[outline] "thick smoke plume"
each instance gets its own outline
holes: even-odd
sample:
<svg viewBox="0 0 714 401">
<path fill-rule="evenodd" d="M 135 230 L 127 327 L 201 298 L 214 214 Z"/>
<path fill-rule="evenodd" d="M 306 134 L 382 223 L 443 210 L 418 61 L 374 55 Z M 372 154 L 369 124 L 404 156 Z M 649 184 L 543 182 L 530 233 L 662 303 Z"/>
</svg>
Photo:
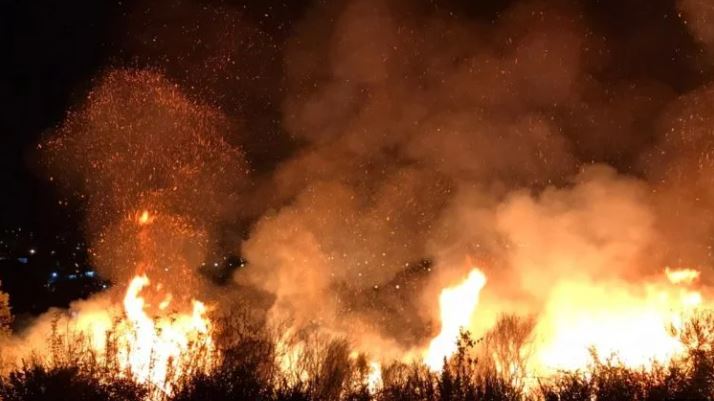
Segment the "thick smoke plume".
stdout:
<svg viewBox="0 0 714 401">
<path fill-rule="evenodd" d="M 463 278 L 473 264 L 483 269 L 488 277 L 473 327 L 484 334 L 502 312 L 537 316 L 542 331 L 558 325 L 553 306 L 571 294 L 563 293 L 564 282 L 593 282 L 593 291 L 610 288 L 623 299 L 633 295 L 633 284 L 655 277 L 668 265 L 703 267 L 706 282 L 712 261 L 711 236 L 714 229 L 713 156 L 714 92 L 706 80 L 683 90 L 656 76 L 619 69 L 622 55 L 641 42 L 610 41 L 584 9 L 571 2 L 519 2 L 488 18 L 469 17 L 414 1 L 352 0 L 318 3 L 309 8 L 282 45 L 283 68 L 279 88 L 268 97 L 279 97 L 282 129 L 293 147 L 276 149 L 281 156 L 259 176 L 248 177 L 244 153 L 229 144 L 261 137 L 264 132 L 242 131 L 236 140 L 235 119 L 251 119 L 236 107 L 232 116 L 186 96 L 179 85 L 153 71 L 118 70 L 101 77 L 85 104 L 70 114 L 59 132 L 45 145 L 52 175 L 85 200 L 87 207 L 86 227 L 98 268 L 118 281 L 140 269 L 131 221 L 143 210 L 149 210 L 159 222 L 148 241 L 159 280 L 171 286 L 198 280 L 195 269 L 221 238 L 221 227 L 250 220 L 247 237 L 230 245 L 249 263 L 234 273 L 235 283 L 223 289 L 227 298 L 243 296 L 245 287 L 269 294 L 268 319 L 277 324 L 288 320 L 298 328 L 315 327 L 348 339 L 356 347 L 382 357 L 402 355 L 424 345 L 437 331 L 438 290 Z M 697 17 L 688 24 L 694 39 L 706 47 L 712 42 L 705 2 L 679 1 L 681 12 Z M 250 59 L 249 48 L 237 58 Z M 219 73 L 233 73 L 225 63 Z M 230 98 L 234 86 L 220 95 Z"/>
<path fill-rule="evenodd" d="M 283 106 L 286 131 L 306 145 L 276 169 L 274 191 L 287 205 L 260 218 L 242 249 L 252 267 L 235 275 L 276 295 L 274 313 L 287 313 L 300 321 L 317 321 L 344 334 L 373 331 L 408 348 L 434 335 L 438 290 L 464 277 L 469 258 L 489 276 L 475 325 L 485 331 L 501 313 L 546 314 L 562 282 L 582 280 L 619 286 L 658 275 L 665 265 L 694 264 L 700 268 L 711 263 L 706 236 L 713 224 L 701 215 L 711 204 L 705 188 L 710 169 L 703 165 L 707 103 L 695 94 L 679 101 L 664 83 L 641 79 L 612 79 L 605 73 L 616 61 L 604 38 L 596 36 L 578 8 L 561 3 L 527 2 L 514 5 L 491 21 L 475 21 L 415 7 L 413 3 L 360 0 L 313 8 L 298 26 L 286 45 L 285 62 L 288 90 Z M 697 112 L 686 124 L 679 114 Z M 692 136 L 699 127 L 701 140 Z M 420 259 L 430 262 L 420 269 Z"/>
</svg>

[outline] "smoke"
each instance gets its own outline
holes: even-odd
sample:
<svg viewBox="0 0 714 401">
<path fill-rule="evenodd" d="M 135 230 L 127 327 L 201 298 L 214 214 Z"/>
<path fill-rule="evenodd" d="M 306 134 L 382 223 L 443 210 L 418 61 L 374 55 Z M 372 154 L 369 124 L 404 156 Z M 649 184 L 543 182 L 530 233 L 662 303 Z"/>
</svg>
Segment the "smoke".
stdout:
<svg viewBox="0 0 714 401">
<path fill-rule="evenodd" d="M 566 282 L 617 283 L 627 298 L 632 288 L 621 283 L 645 281 L 670 265 L 711 266 L 711 237 L 714 227 L 712 181 L 713 89 L 706 83 L 685 92 L 660 76 L 618 71 L 619 57 L 639 41 L 611 41 L 587 10 L 569 2 L 521 1 L 488 18 L 474 18 L 416 1 L 347 0 L 313 4 L 282 42 L 261 36 L 242 14 L 216 6 L 218 25 L 231 29 L 210 29 L 205 40 L 220 47 L 201 46 L 184 73 L 175 82 L 154 71 L 118 69 L 100 77 L 85 103 L 69 114 L 61 128 L 43 147 L 52 177 L 87 204 L 86 228 L 94 262 L 102 272 L 119 282 L 144 269 L 168 286 L 193 285 L 199 278 L 194 269 L 218 246 L 222 228 L 250 220 L 247 237 L 230 245 L 248 261 L 221 294 L 226 299 L 239 298 L 246 287 L 270 295 L 267 317 L 273 324 L 288 321 L 298 327 L 315 327 L 349 339 L 359 349 L 394 356 L 424 345 L 437 331 L 437 301 L 439 290 L 462 279 L 474 263 L 488 275 L 473 328 L 483 334 L 502 312 L 539 315 L 547 322 Z M 278 47 L 283 61 L 278 90 L 267 78 L 276 68 L 255 65 L 246 41 L 230 43 L 247 31 L 272 56 Z M 260 177 L 248 175 L 248 160 L 265 160 L 264 127 L 279 125 L 285 137 L 268 143 L 291 144 L 266 148 L 277 154 Z M 698 16 L 688 25 L 696 39 L 709 46 L 703 2 L 679 1 L 683 13 Z M 260 105 L 279 103 L 280 120 L 257 124 L 235 121 L 267 118 L 235 104 L 257 95 Z M 250 73 L 269 71 L 254 83 L 238 84 L 223 76 L 235 73 L 231 59 Z M 146 209 L 155 219 L 144 244 L 137 244 L 135 219 Z M 173 61 L 185 48 L 165 39 L 160 47 Z M 182 89 L 205 84 L 206 91 Z M 197 5 L 170 12 L 182 15 Z M 214 94 L 223 108 L 212 107 Z"/>
<path fill-rule="evenodd" d="M 691 31 L 693 37 L 707 47 L 707 51 L 712 51 L 711 46 L 714 45 L 714 27 L 712 27 L 711 22 L 714 18 L 714 5 L 704 0 L 678 0 L 677 5 L 680 12 L 680 16 Z"/>
<path fill-rule="evenodd" d="M 696 255 L 679 247 L 702 247 L 702 233 L 712 226 L 682 199 L 676 205 L 667 193 L 683 194 L 681 185 L 658 182 L 659 173 L 669 177 L 674 164 L 690 182 L 692 157 L 682 149 L 648 164 L 668 135 L 665 121 L 676 121 L 670 106 L 680 101 L 666 83 L 640 77 L 629 79 L 608 77 L 613 52 L 605 37 L 596 35 L 579 8 L 563 3 L 525 2 L 510 7 L 491 21 L 463 18 L 406 2 L 355 0 L 314 7 L 298 25 L 286 44 L 285 63 L 288 90 L 283 103 L 285 129 L 305 146 L 278 166 L 273 181 L 274 194 L 286 204 L 259 218 L 241 250 L 251 265 L 235 277 L 277 295 L 272 314 L 320 324 L 357 340 L 368 329 L 409 349 L 435 334 L 437 291 L 463 278 L 471 262 L 486 270 L 489 279 L 474 327 L 483 332 L 504 311 L 541 314 L 563 282 L 578 279 L 595 282 L 640 281 L 657 275 L 666 264 L 695 263 L 705 267 L 711 259 L 676 257 L 678 251 Z M 693 219 L 702 231 L 695 234 L 672 209 Z M 421 259 L 428 260 L 428 267 L 414 269 Z M 682 136 L 689 138 L 691 127 L 682 127 Z M 653 122 L 652 116 L 660 114 L 665 123 Z M 355 294 L 368 300 L 355 303 Z M 703 152 L 699 143 L 691 151 Z"/>
<path fill-rule="evenodd" d="M 714 203 L 712 191 L 713 151 L 714 142 L 710 132 L 714 117 L 714 111 L 710 106 L 714 96 L 711 83 L 683 96 L 672 102 L 660 119 L 659 130 L 661 134 L 654 146 L 642 155 L 644 168 L 658 202 L 659 231 L 668 234 L 666 251 L 673 260 L 695 265 L 710 265 L 712 260 L 711 237 L 714 220 L 710 211 Z"/>
</svg>

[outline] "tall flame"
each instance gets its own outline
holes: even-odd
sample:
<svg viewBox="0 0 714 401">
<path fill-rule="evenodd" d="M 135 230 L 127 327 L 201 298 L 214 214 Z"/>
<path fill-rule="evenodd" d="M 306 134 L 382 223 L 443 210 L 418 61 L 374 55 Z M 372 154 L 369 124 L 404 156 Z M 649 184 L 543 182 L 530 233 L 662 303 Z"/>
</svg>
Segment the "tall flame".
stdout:
<svg viewBox="0 0 714 401">
<path fill-rule="evenodd" d="M 127 321 L 126 329 L 121 334 L 120 341 L 124 347 L 125 356 L 120 356 L 120 364 L 129 370 L 137 382 L 153 384 L 169 393 L 174 380 L 180 377 L 186 366 L 205 368 L 211 367 L 213 346 L 210 321 L 205 317 L 206 307 L 202 302 L 194 300 L 192 313 L 158 317 L 153 319 L 146 314 L 145 307 L 146 301 L 140 294 L 141 290 L 149 284 L 148 276 L 143 275 L 133 278 L 129 285 L 123 303 Z"/>
<path fill-rule="evenodd" d="M 665 268 L 665 273 L 669 281 L 673 284 L 678 284 L 682 283 L 686 284 L 690 284 L 699 278 L 700 272 L 697 270 L 685 268 L 686 269 L 673 269 L 669 267 Z"/>
<path fill-rule="evenodd" d="M 425 364 L 433 370 L 441 369 L 444 359 L 454 353 L 457 349 L 457 341 L 460 329 L 467 328 L 478 304 L 480 291 L 486 283 L 486 277 L 480 269 L 473 269 L 462 283 L 442 290 L 439 297 L 439 303 L 441 322 L 441 331 L 430 343 L 424 357 Z"/>
<path fill-rule="evenodd" d="M 592 350 L 601 358 L 612 358 L 626 366 L 636 368 L 650 368 L 655 362 L 664 363 L 683 354 L 686 349 L 675 333 L 704 301 L 701 292 L 688 287 L 699 277 L 700 272 L 692 269 L 676 269 L 666 268 L 663 279 L 637 285 L 620 282 L 595 283 L 585 280 L 564 281 L 554 287 L 536 325 L 532 353 L 526 363 L 531 374 L 547 374 L 559 370 L 587 369 L 592 362 Z M 456 352 L 460 328 L 468 328 L 479 301 L 479 295 L 487 280 L 480 270 L 474 268 L 463 281 L 456 285 L 442 290 L 439 299 L 441 331 L 430 343 L 423 357 L 424 363 L 434 371 L 441 370 L 444 359 Z"/>
<path fill-rule="evenodd" d="M 611 283 L 597 285 L 589 282 L 569 282 L 560 284 L 551 296 L 538 328 L 541 342 L 538 346 L 534 369 L 544 370 L 561 369 L 586 369 L 593 358 L 589 350 L 593 350 L 601 357 L 607 358 L 612 357 L 626 366 L 640 368 L 650 368 L 654 362 L 665 363 L 683 353 L 686 349 L 672 329 L 681 329 L 682 322 L 703 302 L 701 293 L 676 285 L 693 281 L 699 275 L 698 271 L 687 269 L 676 270 L 666 269 L 665 273 L 669 283 L 650 283 L 639 288 L 623 284 Z"/>
</svg>

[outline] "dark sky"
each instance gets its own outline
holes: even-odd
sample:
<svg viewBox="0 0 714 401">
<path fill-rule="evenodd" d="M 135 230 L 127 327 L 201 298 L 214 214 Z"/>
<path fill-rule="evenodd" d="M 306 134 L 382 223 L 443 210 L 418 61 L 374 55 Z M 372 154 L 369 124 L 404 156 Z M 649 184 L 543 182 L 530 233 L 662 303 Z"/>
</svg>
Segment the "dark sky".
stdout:
<svg viewBox="0 0 714 401">
<path fill-rule="evenodd" d="M 104 69 L 117 66 L 156 67 L 195 90 L 198 95 L 210 98 L 213 86 L 222 86 L 219 70 L 210 81 L 194 73 L 205 68 L 212 49 L 202 49 L 199 40 L 207 35 L 220 35 L 233 30 L 241 40 L 229 46 L 238 54 L 251 54 L 237 68 L 249 78 L 232 91 L 235 95 L 218 97 L 213 100 L 229 112 L 251 116 L 246 122 L 255 134 L 243 144 L 254 169 L 268 171 L 296 146 L 280 128 L 281 66 L 281 46 L 294 24 L 310 6 L 310 2 L 293 0 L 217 1 L 199 0 L 121 1 L 1 0 L 0 5 L 0 36 L 2 56 L 0 83 L 0 187 L 2 191 L 0 210 L 0 227 L 24 226 L 48 239 L 57 233 L 73 233 L 76 227 L 75 205 L 60 208 L 58 196 L 36 170 L 33 149 L 42 136 L 59 124 L 70 107 L 80 101 L 91 86 L 92 79 Z M 580 2 L 592 26 L 612 44 L 619 63 L 601 73 L 614 79 L 647 76 L 665 82 L 677 91 L 683 91 L 697 84 L 702 75 L 696 59 L 700 52 L 677 17 L 673 1 L 595 0 Z M 424 6 L 447 10 L 466 18 L 491 19 L 512 1 L 441 0 L 424 2 Z"/>
<path fill-rule="evenodd" d="M 185 2 L 178 1 L 150 2 L 122 1 L 63 1 L 42 0 L 33 2 L 17 1 L 0 1 L 0 38 L 3 57 L 0 82 L 0 130 L 2 137 L 0 148 L 0 187 L 3 193 L 0 208 L 0 227 L 22 226 L 50 237 L 57 232 L 73 231 L 74 209 L 57 206 L 61 200 L 39 171 L 33 150 L 40 139 L 60 123 L 71 106 L 79 102 L 91 87 L 91 80 L 104 69 L 114 66 L 134 66 L 166 68 L 164 54 L 175 55 L 192 46 L 187 42 L 153 47 L 150 37 L 161 34 L 160 28 L 171 22 L 171 9 L 166 13 L 153 11 L 158 7 L 183 7 Z M 304 6 L 300 1 L 291 1 L 289 6 L 275 1 L 253 1 L 226 5 L 237 10 L 248 19 L 260 19 L 267 14 L 273 16 L 271 20 L 257 22 L 266 33 L 277 38 L 279 29 L 289 23 Z M 191 15 L 185 15 L 175 21 L 183 25 L 191 22 Z M 140 26 L 134 25 L 137 15 L 146 15 Z M 169 25 L 168 36 L 177 32 Z"/>
</svg>

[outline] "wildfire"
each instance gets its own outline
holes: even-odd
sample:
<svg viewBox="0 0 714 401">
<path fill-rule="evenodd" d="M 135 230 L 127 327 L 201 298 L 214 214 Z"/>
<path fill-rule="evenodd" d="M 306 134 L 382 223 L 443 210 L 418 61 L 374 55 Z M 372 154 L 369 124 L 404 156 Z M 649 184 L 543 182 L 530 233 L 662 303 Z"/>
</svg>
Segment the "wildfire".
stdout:
<svg viewBox="0 0 714 401">
<path fill-rule="evenodd" d="M 276 342 L 276 362 L 281 372 L 289 381 L 296 382 L 307 379 L 307 373 L 300 365 L 301 359 L 305 357 L 305 343 L 302 341 L 296 341 L 293 330 L 288 328 Z"/>
<path fill-rule="evenodd" d="M 425 364 L 434 371 L 442 368 L 444 358 L 453 354 L 457 349 L 457 340 L 460 330 L 467 327 L 478 304 L 479 293 L 486 283 L 486 276 L 478 269 L 473 269 L 462 283 L 442 290 L 439 299 L 439 303 L 441 322 L 441 331 L 430 343 L 424 357 Z"/>
<path fill-rule="evenodd" d="M 685 347 L 675 333 L 704 301 L 701 293 L 685 286 L 693 283 L 699 276 L 700 272 L 692 269 L 675 269 L 667 268 L 664 275 L 667 279 L 636 285 L 615 282 L 597 284 L 587 281 L 566 281 L 555 286 L 535 328 L 534 352 L 526 362 L 530 373 L 546 374 L 558 370 L 587 369 L 592 362 L 593 352 L 600 358 L 612 358 L 626 366 L 636 368 L 650 368 L 654 362 L 664 363 L 683 354 Z M 441 331 L 430 343 L 424 354 L 424 362 L 432 370 L 440 370 L 444 360 L 457 350 L 457 340 L 460 328 L 469 328 L 479 301 L 479 295 L 486 282 L 486 276 L 479 270 L 474 268 L 460 284 L 442 290 L 439 299 Z"/>
<path fill-rule="evenodd" d="M 76 317 L 74 325 L 76 330 L 90 335 L 92 348 L 100 354 L 106 355 L 106 362 L 115 363 L 122 372 L 138 383 L 151 385 L 166 394 L 171 394 L 176 383 L 182 375 L 198 371 L 208 371 L 215 366 L 217 355 L 214 344 L 212 325 L 207 315 L 207 305 L 197 300 L 192 300 L 190 310 L 175 312 L 168 310 L 175 298 L 161 283 L 152 287 L 151 300 L 146 299 L 150 295 L 141 293 L 150 286 L 150 280 L 147 274 L 141 272 L 129 281 L 120 309 L 116 308 L 90 312 Z M 142 249 L 147 245 L 148 225 L 154 222 L 156 216 L 145 210 L 132 217 L 141 229 L 136 238 Z M 115 353 L 110 352 L 105 346 L 109 343 L 114 343 Z M 150 260 L 143 260 L 140 266 L 146 268 L 151 265 Z"/>
<path fill-rule="evenodd" d="M 129 370 L 136 381 L 142 383 L 150 383 L 170 393 L 174 381 L 179 378 L 187 368 L 210 369 L 213 364 L 213 355 L 214 347 L 211 335 L 211 324 L 205 315 L 206 307 L 202 302 L 194 300 L 192 313 L 180 314 L 152 318 L 145 312 L 146 302 L 140 295 L 141 290 L 149 284 L 148 276 L 137 276 L 130 283 L 123 302 L 126 319 L 119 341 L 124 350 L 119 354 L 119 362 L 122 367 Z"/>
<path fill-rule="evenodd" d="M 668 266 L 665 270 L 665 273 L 669 281 L 673 284 L 690 284 L 699 278 L 700 272 L 696 270 L 692 269 L 672 269 Z"/>
<path fill-rule="evenodd" d="M 368 389 L 371 393 L 376 393 L 382 385 L 382 368 L 379 362 L 374 361 L 369 363 L 369 371 L 366 380 L 366 385 Z"/>
<path fill-rule="evenodd" d="M 152 217 L 148 210 L 144 210 L 138 217 L 137 220 L 139 225 L 141 226 L 146 225 L 152 222 L 153 220 L 153 215 Z"/>
<path fill-rule="evenodd" d="M 515 376 L 522 373 L 546 375 L 557 370 L 586 370 L 592 362 L 593 352 L 601 358 L 612 358 L 628 367 L 651 367 L 654 362 L 665 363 L 683 354 L 685 347 L 675 333 L 694 310 L 705 302 L 702 293 L 693 287 L 701 273 L 694 269 L 675 269 L 667 267 L 659 279 L 632 283 L 615 280 L 590 280 L 573 278 L 555 283 L 545 296 L 545 305 L 537 306 L 538 318 L 532 333 L 522 338 L 532 339 L 532 352 L 522 353 L 517 349 L 513 355 L 524 356 L 525 361 L 503 361 L 494 359 L 498 371 Z M 161 283 L 150 287 L 151 282 L 144 270 L 149 270 L 153 260 L 143 255 L 138 268 L 139 273 L 129 281 L 120 312 L 111 310 L 77 318 L 76 328 L 86 330 L 92 337 L 95 350 L 104 352 L 109 334 L 116 343 L 116 354 L 112 356 L 122 372 L 135 381 L 159 389 L 162 394 L 172 394 L 178 380 L 184 375 L 199 371 L 208 372 L 216 366 L 218 355 L 214 345 L 212 325 L 205 304 L 195 299 L 191 301 L 191 309 L 172 313 L 174 297 Z M 404 357 L 406 361 L 416 355 L 433 371 L 442 370 L 444 359 L 455 354 L 461 329 L 468 329 L 478 336 L 486 334 L 474 332 L 473 327 L 488 328 L 490 323 L 477 320 L 491 318 L 493 313 L 480 316 L 476 313 L 481 293 L 487 282 L 486 274 L 477 268 L 473 268 L 460 283 L 441 290 L 438 300 L 441 327 L 438 335 L 432 339 L 425 350 L 417 350 Z M 276 364 L 285 378 L 296 383 L 310 379 L 303 363 L 311 350 L 309 344 L 295 336 L 295 327 L 282 332 L 276 343 Z M 156 245 L 150 239 L 152 223 L 161 223 L 162 219 L 146 210 L 131 215 L 132 223 L 138 226 L 137 241 L 141 250 Z M 371 359 L 363 383 L 374 394 L 382 385 L 382 368 L 379 362 Z"/>
<path fill-rule="evenodd" d="M 652 288 L 647 289 L 643 295 L 634 294 L 626 288 L 607 288 L 578 283 L 565 283 L 555 291 L 537 330 L 542 343 L 538 347 L 538 351 L 534 362 L 539 370 L 564 369 L 586 369 L 592 360 L 590 350 L 594 350 L 600 357 L 612 357 L 629 367 L 649 367 L 654 362 L 664 363 L 683 352 L 682 342 L 668 329 L 679 320 L 678 315 L 684 306 L 678 299 L 672 299 L 672 294 Z"/>
</svg>

